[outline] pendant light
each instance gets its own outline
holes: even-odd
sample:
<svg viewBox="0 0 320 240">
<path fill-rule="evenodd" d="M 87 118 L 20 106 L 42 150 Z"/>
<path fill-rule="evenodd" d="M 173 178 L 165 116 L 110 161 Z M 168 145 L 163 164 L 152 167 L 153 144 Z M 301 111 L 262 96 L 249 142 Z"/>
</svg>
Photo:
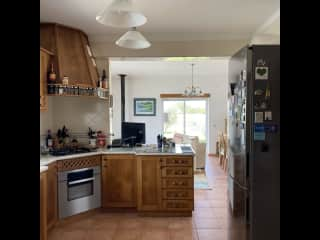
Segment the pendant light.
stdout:
<svg viewBox="0 0 320 240">
<path fill-rule="evenodd" d="M 136 30 L 136 27 L 134 27 L 129 31 L 127 32 L 119 38 L 116 42 L 117 45 L 121 47 L 133 49 L 142 49 L 147 48 L 151 46 L 151 43 L 145 39 L 145 38 L 141 33 Z"/>
<path fill-rule="evenodd" d="M 99 13 L 97 14 L 96 19 L 99 23 L 110 26 L 114 27 L 123 28 L 128 28 L 140 26 L 146 23 L 147 22 L 147 18 L 141 13 L 133 7 L 132 0 L 113 0 L 110 5 L 109 5 L 103 10 Z"/>
<path fill-rule="evenodd" d="M 187 97 L 191 97 L 202 96 L 203 94 L 201 89 L 199 88 L 201 87 L 197 87 L 193 85 L 193 69 L 195 64 L 193 63 L 191 64 L 192 68 L 192 82 L 191 86 L 186 87 L 186 88 L 183 95 Z"/>
</svg>

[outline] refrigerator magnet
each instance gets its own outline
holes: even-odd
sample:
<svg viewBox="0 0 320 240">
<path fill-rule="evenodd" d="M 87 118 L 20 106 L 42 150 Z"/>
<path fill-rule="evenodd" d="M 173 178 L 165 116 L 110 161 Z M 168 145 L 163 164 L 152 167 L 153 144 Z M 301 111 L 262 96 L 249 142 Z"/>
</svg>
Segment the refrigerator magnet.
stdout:
<svg viewBox="0 0 320 240">
<path fill-rule="evenodd" d="M 259 66 L 255 68 L 255 79 L 258 80 L 267 80 L 268 78 L 268 67 L 263 66 Z"/>
<path fill-rule="evenodd" d="M 263 121 L 263 112 L 255 112 L 255 123 L 262 123 Z"/>
<path fill-rule="evenodd" d="M 272 119 L 272 112 L 270 111 L 266 111 L 264 114 L 264 118 L 265 116 L 264 120 L 267 121 L 271 121 Z"/>
<path fill-rule="evenodd" d="M 254 140 L 257 141 L 265 141 L 265 132 L 254 132 Z"/>
</svg>

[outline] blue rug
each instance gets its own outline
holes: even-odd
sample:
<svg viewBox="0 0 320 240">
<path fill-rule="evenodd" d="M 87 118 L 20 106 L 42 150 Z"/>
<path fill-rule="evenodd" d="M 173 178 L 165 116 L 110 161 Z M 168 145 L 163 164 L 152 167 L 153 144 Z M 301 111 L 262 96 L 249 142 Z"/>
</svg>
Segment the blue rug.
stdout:
<svg viewBox="0 0 320 240">
<path fill-rule="evenodd" d="M 207 178 L 204 173 L 197 173 L 199 174 L 194 174 L 194 189 L 213 189 L 209 186 Z"/>
</svg>

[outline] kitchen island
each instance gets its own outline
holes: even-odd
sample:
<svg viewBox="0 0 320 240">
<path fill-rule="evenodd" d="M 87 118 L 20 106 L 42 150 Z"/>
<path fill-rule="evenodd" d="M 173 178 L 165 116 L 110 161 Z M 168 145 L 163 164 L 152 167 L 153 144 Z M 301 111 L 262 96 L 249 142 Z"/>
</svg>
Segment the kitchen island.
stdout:
<svg viewBox="0 0 320 240">
<path fill-rule="evenodd" d="M 172 148 L 160 149 L 153 147 L 121 148 L 101 149 L 97 151 L 93 152 L 69 155 L 65 156 L 46 156 L 40 158 L 40 165 L 45 166 L 56 163 L 58 172 L 91 167 L 100 167 L 101 171 L 101 206 L 107 210 L 123 209 L 136 209 L 140 215 L 157 216 L 191 216 L 194 208 L 194 201 L 193 194 L 194 190 L 193 181 L 193 161 L 194 151 L 182 151 L 183 145 L 178 145 Z"/>
</svg>

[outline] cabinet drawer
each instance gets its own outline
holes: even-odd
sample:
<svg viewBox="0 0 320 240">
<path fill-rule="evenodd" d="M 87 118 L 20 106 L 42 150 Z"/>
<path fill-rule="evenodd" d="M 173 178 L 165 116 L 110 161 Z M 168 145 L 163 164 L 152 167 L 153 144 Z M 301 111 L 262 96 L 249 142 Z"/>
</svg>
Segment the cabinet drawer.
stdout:
<svg viewBox="0 0 320 240">
<path fill-rule="evenodd" d="M 162 179 L 162 188 L 193 188 L 193 179 L 191 178 L 186 179 L 176 178 L 168 178 L 166 179 Z"/>
<path fill-rule="evenodd" d="M 159 159 L 161 160 L 160 161 L 162 166 L 192 166 L 193 164 L 193 158 L 191 157 L 163 157 Z"/>
<path fill-rule="evenodd" d="M 189 189 L 165 189 L 163 190 L 162 191 L 162 198 L 165 199 L 193 199 L 193 190 Z"/>
<path fill-rule="evenodd" d="M 162 177 L 192 177 L 193 175 L 193 171 L 192 167 L 163 167 L 162 170 Z"/>
<path fill-rule="evenodd" d="M 163 200 L 163 209 L 169 211 L 192 211 L 193 209 L 193 201 L 191 200 Z"/>
</svg>

